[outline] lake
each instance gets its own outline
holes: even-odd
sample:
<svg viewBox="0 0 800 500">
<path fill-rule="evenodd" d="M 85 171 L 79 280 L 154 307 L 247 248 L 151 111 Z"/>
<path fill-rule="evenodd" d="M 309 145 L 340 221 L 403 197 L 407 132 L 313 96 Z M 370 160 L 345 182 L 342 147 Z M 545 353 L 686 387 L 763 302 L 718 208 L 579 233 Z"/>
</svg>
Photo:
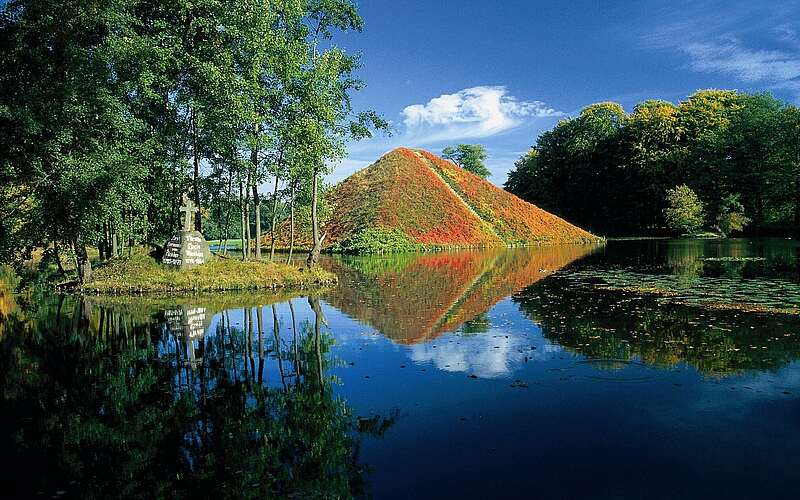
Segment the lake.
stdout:
<svg viewBox="0 0 800 500">
<path fill-rule="evenodd" d="M 83 298 L 50 294 L 16 295 L 0 288 L 0 424 L 3 496 L 27 497 L 340 497 L 413 498 L 465 497 L 622 498 L 728 497 L 796 498 L 800 479 L 800 246 L 794 240 L 614 240 L 601 247 L 575 246 L 325 259 L 324 265 L 339 276 L 339 285 L 312 296 L 235 294 L 174 298 Z"/>
</svg>

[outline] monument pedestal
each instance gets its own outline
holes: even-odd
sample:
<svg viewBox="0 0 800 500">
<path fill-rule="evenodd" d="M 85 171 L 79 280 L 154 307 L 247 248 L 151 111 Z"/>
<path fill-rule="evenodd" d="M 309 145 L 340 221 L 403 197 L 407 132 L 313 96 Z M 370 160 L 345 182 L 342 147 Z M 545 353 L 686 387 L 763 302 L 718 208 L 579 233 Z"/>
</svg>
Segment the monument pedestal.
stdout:
<svg viewBox="0 0 800 500">
<path fill-rule="evenodd" d="M 186 269 L 198 266 L 206 263 L 211 260 L 211 253 L 208 244 L 200 232 L 194 231 L 181 230 L 176 234 L 167 242 L 164 255 L 162 261 L 164 265 L 181 269 Z"/>
</svg>

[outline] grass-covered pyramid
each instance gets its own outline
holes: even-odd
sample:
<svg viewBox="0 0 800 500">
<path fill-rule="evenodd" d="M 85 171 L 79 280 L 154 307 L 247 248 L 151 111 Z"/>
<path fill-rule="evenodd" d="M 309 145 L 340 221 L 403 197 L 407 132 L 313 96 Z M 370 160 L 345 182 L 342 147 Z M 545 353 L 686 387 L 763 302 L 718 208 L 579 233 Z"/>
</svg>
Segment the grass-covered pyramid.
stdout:
<svg viewBox="0 0 800 500">
<path fill-rule="evenodd" d="M 495 186 L 489 182 L 427 151 L 398 148 L 381 157 L 376 163 L 352 175 L 334 188 L 331 198 L 333 212 L 331 220 L 325 227 L 330 243 L 342 250 L 358 252 L 511 245 L 535 244 L 589 243 L 599 241 L 596 236 Z"/>
</svg>

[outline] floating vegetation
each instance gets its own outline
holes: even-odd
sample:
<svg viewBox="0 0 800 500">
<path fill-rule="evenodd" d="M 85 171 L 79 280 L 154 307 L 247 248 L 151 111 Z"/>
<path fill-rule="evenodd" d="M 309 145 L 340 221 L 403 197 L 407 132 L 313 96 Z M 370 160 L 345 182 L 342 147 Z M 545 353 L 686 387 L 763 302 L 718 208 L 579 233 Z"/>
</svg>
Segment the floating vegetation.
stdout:
<svg viewBox="0 0 800 500">
<path fill-rule="evenodd" d="M 688 363 L 707 376 L 716 377 L 752 370 L 773 370 L 781 368 L 800 357 L 800 316 L 762 313 L 687 304 L 676 301 L 674 297 L 600 285 L 599 280 L 577 282 L 571 272 L 559 272 L 514 296 L 522 311 L 542 328 L 543 335 L 552 342 L 587 357 L 575 365 L 589 364 L 610 372 L 599 377 L 624 378 L 628 375 L 609 373 L 624 370 L 631 364 L 666 368 Z"/>
<path fill-rule="evenodd" d="M 757 262 L 766 261 L 767 259 L 763 257 L 739 257 L 728 256 L 724 257 L 703 257 L 698 260 L 709 262 Z"/>
<path fill-rule="evenodd" d="M 744 280 L 735 278 L 699 276 L 688 279 L 680 275 L 648 274 L 618 269 L 585 269 L 564 274 L 564 278 L 575 286 L 590 286 L 596 289 L 614 290 L 656 295 L 678 304 L 697 305 L 717 309 L 731 309 L 747 311 L 800 315 L 800 284 L 789 281 L 773 279 Z"/>
</svg>

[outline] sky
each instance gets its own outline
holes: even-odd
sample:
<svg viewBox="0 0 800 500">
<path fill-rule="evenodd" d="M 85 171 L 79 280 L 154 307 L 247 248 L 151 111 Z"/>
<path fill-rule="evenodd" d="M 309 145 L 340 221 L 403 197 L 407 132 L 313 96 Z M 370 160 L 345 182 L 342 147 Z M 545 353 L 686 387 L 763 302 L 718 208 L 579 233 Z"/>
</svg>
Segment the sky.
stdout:
<svg viewBox="0 0 800 500">
<path fill-rule="evenodd" d="M 374 162 L 384 153 L 398 146 L 419 147 L 439 154 L 445 146 L 461 143 L 483 144 L 487 149 L 491 181 L 502 186 L 515 161 L 536 142 L 538 135 L 591 103 L 612 100 L 630 111 L 638 101 L 654 98 L 677 102 L 701 88 L 719 88 L 769 92 L 794 104 L 800 103 L 800 0 L 772 1 L 706 0 L 571 0 L 567 1 L 505 0 L 356 0 L 365 22 L 365 31 L 337 36 L 335 44 L 360 55 L 361 65 L 358 76 L 367 86 L 353 97 L 356 110 L 373 109 L 392 123 L 392 134 L 350 144 L 347 157 L 327 180 L 333 183 Z"/>
</svg>

